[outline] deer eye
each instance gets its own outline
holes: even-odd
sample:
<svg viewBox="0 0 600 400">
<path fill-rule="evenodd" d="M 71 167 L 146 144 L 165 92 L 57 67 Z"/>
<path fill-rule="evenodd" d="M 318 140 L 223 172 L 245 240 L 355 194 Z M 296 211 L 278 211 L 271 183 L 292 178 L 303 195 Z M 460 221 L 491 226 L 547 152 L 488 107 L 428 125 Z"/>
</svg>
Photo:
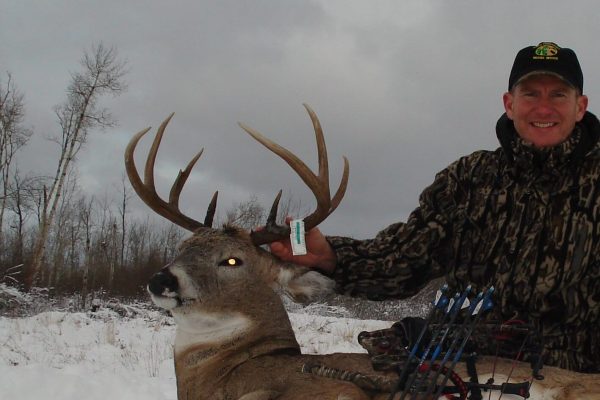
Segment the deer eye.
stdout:
<svg viewBox="0 0 600 400">
<path fill-rule="evenodd" d="M 231 267 L 235 267 L 243 265 L 243 261 L 240 259 L 236 257 L 230 257 L 221 261 L 218 265 L 220 266 Z"/>
</svg>

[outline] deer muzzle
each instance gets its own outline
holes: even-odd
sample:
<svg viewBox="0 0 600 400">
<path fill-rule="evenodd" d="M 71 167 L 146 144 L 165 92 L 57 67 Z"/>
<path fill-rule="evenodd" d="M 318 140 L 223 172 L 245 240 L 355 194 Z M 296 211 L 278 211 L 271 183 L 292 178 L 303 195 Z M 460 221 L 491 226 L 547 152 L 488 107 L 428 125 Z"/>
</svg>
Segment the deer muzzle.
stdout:
<svg viewBox="0 0 600 400">
<path fill-rule="evenodd" d="M 153 301 L 157 306 L 167 309 L 171 309 L 180 305 L 182 301 L 181 300 L 178 293 L 179 285 L 177 277 L 171 273 L 168 268 L 163 268 L 162 270 L 152 276 L 148 282 L 147 289 L 150 294 Z"/>
</svg>

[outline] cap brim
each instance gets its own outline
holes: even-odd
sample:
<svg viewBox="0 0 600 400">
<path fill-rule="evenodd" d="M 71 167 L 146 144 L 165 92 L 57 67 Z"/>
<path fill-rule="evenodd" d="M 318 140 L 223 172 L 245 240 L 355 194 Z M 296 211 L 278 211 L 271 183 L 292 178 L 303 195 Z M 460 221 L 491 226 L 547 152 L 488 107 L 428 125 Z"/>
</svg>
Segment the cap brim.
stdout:
<svg viewBox="0 0 600 400">
<path fill-rule="evenodd" d="M 563 76 L 557 73 L 552 71 L 542 70 L 535 70 L 525 74 L 516 81 L 512 88 L 514 88 L 525 80 L 537 75 L 548 75 L 556 77 L 560 79 L 571 87 L 576 88 L 577 87 Z"/>
</svg>

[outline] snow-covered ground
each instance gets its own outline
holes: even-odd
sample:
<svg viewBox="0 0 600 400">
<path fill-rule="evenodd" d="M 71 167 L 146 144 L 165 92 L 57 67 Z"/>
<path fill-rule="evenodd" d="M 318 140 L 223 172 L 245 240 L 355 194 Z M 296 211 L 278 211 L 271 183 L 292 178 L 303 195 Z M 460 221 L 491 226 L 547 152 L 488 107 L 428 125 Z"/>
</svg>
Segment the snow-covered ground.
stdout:
<svg viewBox="0 0 600 400">
<path fill-rule="evenodd" d="M 108 308 L 95 313 L 45 312 L 27 318 L 12 318 L 0 317 L 0 399 L 23 400 L 55 399 L 68 400 L 104 400 L 108 399 L 131 400 L 177 400 L 172 352 L 174 326 L 171 318 L 157 311 L 140 310 L 131 317 L 123 317 Z M 342 318 L 331 316 L 314 315 L 309 308 L 289 315 L 304 353 L 359 352 L 364 351 L 355 340 L 359 331 L 379 329 L 390 326 L 391 322 Z M 324 310 L 312 310 L 321 314 Z"/>
<path fill-rule="evenodd" d="M 11 316 L 11 310 L 26 310 L 32 317 L 0 317 L 0 400 L 114 400 L 177 400 L 172 350 L 175 330 L 173 318 L 151 307 L 149 303 L 124 304 L 118 301 L 101 304 L 97 311 L 84 313 L 63 311 L 74 308 L 75 299 L 68 299 L 63 305 L 53 302 L 42 292 L 25 294 L 0 283 L 0 312 Z M 402 315 L 424 315 L 428 307 L 425 302 L 412 300 L 387 304 L 361 301 L 357 304 L 337 299 L 334 306 L 322 304 L 303 306 L 285 301 L 295 333 L 304 354 L 324 354 L 338 352 L 364 352 L 356 339 L 360 331 L 387 328 Z M 550 393 L 540 395 L 533 392 L 531 399 L 557 399 Z M 389 321 L 363 319 L 364 315 L 377 315 Z M 508 400 L 521 398 L 505 394 L 502 399 Z M 499 399 L 498 392 L 494 393 L 489 399 Z M 38 311 L 51 308 L 62 311 Z"/>
</svg>

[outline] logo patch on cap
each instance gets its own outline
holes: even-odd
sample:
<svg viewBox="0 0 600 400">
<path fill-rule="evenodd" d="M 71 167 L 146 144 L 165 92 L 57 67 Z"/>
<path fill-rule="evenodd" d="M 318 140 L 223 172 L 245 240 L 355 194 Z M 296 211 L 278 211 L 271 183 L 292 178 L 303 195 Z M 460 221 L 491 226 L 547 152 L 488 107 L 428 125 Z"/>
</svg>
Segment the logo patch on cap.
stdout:
<svg viewBox="0 0 600 400">
<path fill-rule="evenodd" d="M 558 60 L 557 56 L 560 49 L 560 47 L 554 43 L 550 42 L 541 42 L 534 51 L 535 55 L 533 58 L 534 59 Z"/>
</svg>

